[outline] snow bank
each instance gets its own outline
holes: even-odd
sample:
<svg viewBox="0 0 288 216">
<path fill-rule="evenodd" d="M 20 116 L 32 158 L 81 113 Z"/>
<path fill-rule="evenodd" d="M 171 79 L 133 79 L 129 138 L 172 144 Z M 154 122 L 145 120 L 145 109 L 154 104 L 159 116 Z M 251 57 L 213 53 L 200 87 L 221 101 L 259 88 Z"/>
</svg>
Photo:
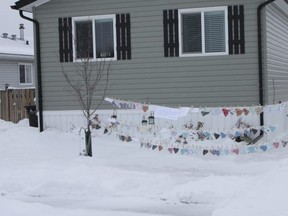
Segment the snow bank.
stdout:
<svg viewBox="0 0 288 216">
<path fill-rule="evenodd" d="M 238 193 L 236 197 L 226 203 L 223 207 L 218 209 L 213 212 L 212 216 L 253 216 L 258 215 L 265 216 L 269 216 L 273 215 L 278 216 L 286 216 L 288 211 L 287 198 L 288 191 L 287 187 L 288 173 L 288 158 L 280 161 L 275 165 L 274 169 L 270 170 L 266 173 L 259 176 L 247 184 L 242 193 Z"/>
<path fill-rule="evenodd" d="M 285 203 L 287 195 L 288 167 L 287 148 L 265 153 L 222 157 L 184 156 L 140 149 L 138 142 L 122 142 L 113 135 L 105 135 L 93 130 L 93 158 L 79 157 L 79 144 L 81 140 L 77 133 L 64 133 L 50 129 L 40 133 L 36 128 L 29 128 L 27 119 L 17 124 L 8 123 L 0 120 L 0 215 L 7 216 L 49 215 L 62 216 L 88 216 L 92 215 L 111 216 L 153 216 L 157 215 L 190 216 L 253 216 L 257 215 L 268 216 L 275 215 L 279 216 L 286 215 L 288 209 Z"/>
</svg>

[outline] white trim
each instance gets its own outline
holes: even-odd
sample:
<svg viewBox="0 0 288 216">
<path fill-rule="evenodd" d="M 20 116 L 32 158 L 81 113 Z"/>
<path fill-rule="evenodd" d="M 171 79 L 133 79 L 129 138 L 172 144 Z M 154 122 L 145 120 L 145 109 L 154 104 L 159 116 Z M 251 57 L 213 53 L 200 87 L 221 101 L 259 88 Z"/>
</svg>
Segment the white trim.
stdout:
<svg viewBox="0 0 288 216">
<path fill-rule="evenodd" d="M 14 59 L 18 60 L 21 59 L 21 61 L 31 61 L 31 63 L 34 59 L 34 56 L 32 55 L 28 55 L 16 54 L 0 53 L 0 59 L 3 60 L 3 59 L 6 60 Z"/>
<path fill-rule="evenodd" d="M 90 59 L 93 61 L 98 61 L 105 60 L 109 61 L 113 60 L 117 60 L 117 51 L 116 46 L 117 48 L 116 39 L 116 15 L 114 14 L 109 14 L 107 15 L 84 16 L 76 17 L 72 17 L 73 39 L 73 61 L 76 62 L 80 62 L 81 60 L 76 58 L 76 46 L 75 37 L 74 37 L 76 34 L 75 22 L 78 21 L 92 21 L 92 27 L 93 47 L 93 58 Z M 112 58 L 97 58 L 96 55 L 96 43 L 95 26 L 95 22 L 96 20 L 100 20 L 102 19 L 112 19 L 113 23 L 113 33 L 114 53 L 114 57 Z"/>
<path fill-rule="evenodd" d="M 214 7 L 200 8 L 182 9 L 178 9 L 178 20 L 179 30 L 178 34 L 179 38 L 179 52 L 180 50 L 179 56 L 182 57 L 187 57 L 208 56 L 216 56 L 227 55 L 229 54 L 228 49 L 228 7 L 226 6 L 222 6 L 218 7 Z M 224 21 L 225 27 L 225 52 L 221 52 L 205 53 L 205 35 L 204 16 L 204 12 L 208 12 L 211 11 L 224 11 L 224 15 L 225 17 Z M 201 36 L 202 42 L 202 53 L 194 53 L 196 54 L 188 53 L 183 53 L 183 48 L 182 31 L 183 33 L 182 16 L 183 14 L 196 13 L 196 12 L 201 13 L 201 30 L 202 38 Z"/>
<path fill-rule="evenodd" d="M 25 63 L 19 62 L 18 65 L 18 74 L 19 86 L 30 86 L 34 84 L 33 73 L 33 64 L 31 63 Z M 21 83 L 20 76 L 20 65 L 24 65 L 25 67 L 25 81 L 26 79 L 26 66 L 31 66 L 31 72 L 30 70 L 31 74 L 31 83 L 28 83 L 24 82 L 26 83 Z"/>
<path fill-rule="evenodd" d="M 202 43 L 201 41 L 202 45 L 202 54 L 205 54 L 206 47 L 205 40 L 205 28 L 204 23 L 205 19 L 204 12 L 201 12 L 201 39 Z"/>
</svg>

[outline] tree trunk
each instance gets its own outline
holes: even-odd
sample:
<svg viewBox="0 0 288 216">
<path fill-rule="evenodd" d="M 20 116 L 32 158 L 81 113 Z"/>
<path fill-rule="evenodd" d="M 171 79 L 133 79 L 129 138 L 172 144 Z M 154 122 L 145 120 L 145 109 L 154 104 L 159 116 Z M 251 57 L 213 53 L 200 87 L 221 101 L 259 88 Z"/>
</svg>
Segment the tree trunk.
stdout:
<svg viewBox="0 0 288 216">
<path fill-rule="evenodd" d="M 87 131 L 86 129 L 85 132 L 85 137 L 86 151 L 86 155 L 92 157 L 92 141 L 90 128 L 88 127 Z"/>
</svg>

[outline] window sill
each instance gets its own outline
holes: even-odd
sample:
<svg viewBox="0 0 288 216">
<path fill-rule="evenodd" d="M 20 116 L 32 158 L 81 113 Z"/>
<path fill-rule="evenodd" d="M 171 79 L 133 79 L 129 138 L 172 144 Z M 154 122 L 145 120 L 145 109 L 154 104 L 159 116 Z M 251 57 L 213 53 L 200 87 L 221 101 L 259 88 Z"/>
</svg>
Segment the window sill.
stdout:
<svg viewBox="0 0 288 216">
<path fill-rule="evenodd" d="M 208 56 L 206 57 L 211 56 L 222 56 L 229 55 L 229 53 L 227 52 L 223 52 L 219 53 L 204 53 L 190 54 L 186 54 L 180 53 L 179 57 L 204 57 Z"/>
<path fill-rule="evenodd" d="M 89 62 L 99 62 L 103 61 L 101 62 L 106 61 L 115 61 L 118 59 L 115 57 L 111 58 L 99 58 L 95 59 L 93 58 L 89 59 Z M 84 62 L 88 62 L 88 59 L 74 59 L 73 62 L 78 63 Z"/>
<path fill-rule="evenodd" d="M 33 85 L 33 83 L 19 83 L 19 86 L 29 86 Z"/>
</svg>

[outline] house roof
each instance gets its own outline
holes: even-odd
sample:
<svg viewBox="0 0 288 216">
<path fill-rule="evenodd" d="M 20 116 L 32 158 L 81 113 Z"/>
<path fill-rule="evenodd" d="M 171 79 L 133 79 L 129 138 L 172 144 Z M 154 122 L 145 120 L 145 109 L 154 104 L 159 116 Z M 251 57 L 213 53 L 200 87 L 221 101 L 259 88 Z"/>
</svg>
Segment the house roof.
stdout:
<svg viewBox="0 0 288 216">
<path fill-rule="evenodd" d="M 35 58 L 34 57 L 34 48 L 33 39 L 31 38 L 28 39 L 30 40 L 21 40 L 17 38 L 14 40 L 13 41 L 11 37 L 4 38 L 3 36 L 0 36 L 0 58 L 14 58 L 18 57 L 23 58 L 23 57 L 31 59 Z"/>
<path fill-rule="evenodd" d="M 33 8 L 36 7 L 37 7 L 51 0 L 20 0 L 16 2 L 15 1 L 15 5 L 11 6 L 12 9 L 21 10 L 29 12 L 32 12 Z"/>
<path fill-rule="evenodd" d="M 12 9 L 21 10 L 29 12 L 32 12 L 33 8 L 33 7 L 37 7 L 51 0 L 20 0 L 16 2 L 15 1 L 15 5 L 11 6 Z M 288 5 L 288 0 L 282 0 L 285 1 Z"/>
</svg>

